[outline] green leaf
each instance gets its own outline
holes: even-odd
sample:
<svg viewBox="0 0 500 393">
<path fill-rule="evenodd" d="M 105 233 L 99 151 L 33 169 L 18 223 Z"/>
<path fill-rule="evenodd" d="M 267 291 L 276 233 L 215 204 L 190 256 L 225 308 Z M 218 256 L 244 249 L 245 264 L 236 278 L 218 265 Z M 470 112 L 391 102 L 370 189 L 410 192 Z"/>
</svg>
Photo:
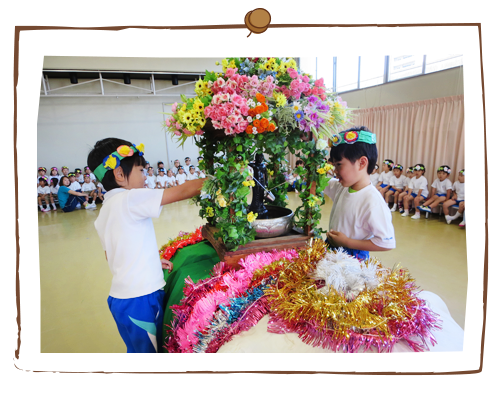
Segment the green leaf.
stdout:
<svg viewBox="0 0 500 393">
<path fill-rule="evenodd" d="M 231 226 L 229 227 L 228 228 L 228 236 L 233 239 L 238 237 L 238 232 L 236 228 L 237 227 Z"/>
<path fill-rule="evenodd" d="M 242 145 L 238 145 L 236 149 L 238 152 L 242 152 L 243 148 L 242 149 Z"/>
<path fill-rule="evenodd" d="M 187 99 L 185 95 L 183 94 L 180 95 L 182 101 L 185 103 L 187 103 Z"/>
<path fill-rule="evenodd" d="M 245 197 L 250 193 L 250 189 L 247 187 L 243 186 L 243 187 L 237 189 L 236 194 L 235 194 L 238 199 L 241 199 Z"/>
<path fill-rule="evenodd" d="M 242 211 L 238 211 L 234 214 L 238 217 L 241 217 L 242 215 Z"/>
</svg>

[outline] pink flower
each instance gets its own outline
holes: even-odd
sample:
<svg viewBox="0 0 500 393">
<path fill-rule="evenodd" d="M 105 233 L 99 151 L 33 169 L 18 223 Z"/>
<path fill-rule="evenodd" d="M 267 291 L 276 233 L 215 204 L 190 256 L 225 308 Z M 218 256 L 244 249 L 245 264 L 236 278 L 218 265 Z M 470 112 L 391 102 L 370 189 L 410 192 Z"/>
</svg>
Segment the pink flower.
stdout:
<svg viewBox="0 0 500 393">
<path fill-rule="evenodd" d="M 178 121 L 175 125 L 176 129 L 179 130 L 182 128 L 181 122 L 180 124 Z"/>
<path fill-rule="evenodd" d="M 234 94 L 232 95 L 231 96 L 231 100 L 234 104 L 238 106 L 242 106 L 245 102 L 245 101 L 240 95 Z"/>
<path fill-rule="evenodd" d="M 326 100 L 326 95 L 325 94 L 321 94 L 320 97 L 323 101 Z"/>
<path fill-rule="evenodd" d="M 290 84 L 290 89 L 298 89 L 298 87 L 300 83 L 297 79 L 294 79 Z"/>
<path fill-rule="evenodd" d="M 245 104 L 243 104 L 240 108 L 241 113 L 243 116 L 247 116 L 248 114 L 249 107 Z"/>
<path fill-rule="evenodd" d="M 250 80 L 249 82 L 250 86 L 256 88 L 254 87 L 258 87 L 259 83 L 258 77 L 255 75 L 253 75 Z"/>
<path fill-rule="evenodd" d="M 287 71 L 291 78 L 298 78 L 298 74 L 296 70 L 292 68 L 288 68 Z"/>
<path fill-rule="evenodd" d="M 186 128 L 184 128 L 183 132 L 187 135 L 191 135 L 191 132 Z"/>
<path fill-rule="evenodd" d="M 265 79 L 267 83 L 272 83 L 274 80 L 274 78 L 270 75 L 268 75 Z"/>
<path fill-rule="evenodd" d="M 227 68 L 226 73 L 226 77 L 230 78 L 234 75 L 235 75 L 238 69 L 236 68 Z"/>
<path fill-rule="evenodd" d="M 319 79 L 314 82 L 314 85 L 318 87 L 323 86 L 324 86 L 324 82 L 323 78 L 321 78 Z"/>
<path fill-rule="evenodd" d="M 218 88 L 222 88 L 225 84 L 224 78 L 223 80 L 220 76 L 214 83 L 214 87 Z"/>
<path fill-rule="evenodd" d="M 302 81 L 306 83 L 309 82 L 309 77 L 306 75 L 302 75 L 301 77 Z"/>
<path fill-rule="evenodd" d="M 194 134 L 199 135 L 203 135 L 204 131 L 200 129 L 201 130 L 196 131 L 196 133 Z"/>
<path fill-rule="evenodd" d="M 174 104 L 173 103 L 171 108 L 173 113 L 177 113 L 177 108 L 178 104 L 176 101 Z"/>
<path fill-rule="evenodd" d="M 165 121 L 166 126 L 169 127 L 170 127 L 171 123 L 170 122 L 170 118 L 166 118 L 168 119 Z"/>
<path fill-rule="evenodd" d="M 175 135 L 179 136 L 183 135 L 182 134 L 180 131 L 176 130 L 174 132 Z"/>
</svg>

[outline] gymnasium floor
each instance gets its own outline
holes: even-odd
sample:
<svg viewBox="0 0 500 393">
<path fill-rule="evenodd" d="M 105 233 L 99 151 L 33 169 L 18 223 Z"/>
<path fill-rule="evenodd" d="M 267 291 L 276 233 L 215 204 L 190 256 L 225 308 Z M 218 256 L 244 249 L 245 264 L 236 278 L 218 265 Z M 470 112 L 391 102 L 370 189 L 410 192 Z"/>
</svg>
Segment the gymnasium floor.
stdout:
<svg viewBox="0 0 500 393">
<path fill-rule="evenodd" d="M 111 281 L 111 275 L 98 237 L 93 224 L 102 205 L 98 204 L 98 210 L 77 210 L 71 213 L 54 212 L 46 213 L 39 212 L 39 242 L 41 293 L 41 353 L 124 353 L 126 349 L 107 306 L 107 299 Z M 413 220 L 409 217 L 400 217 L 400 213 L 392 213 L 396 236 L 397 248 L 389 252 L 371 253 L 389 268 L 398 263 L 407 268 L 421 289 L 436 293 L 443 299 L 455 321 L 464 329 L 467 280 L 466 231 L 458 226 L 460 219 L 447 226 L 443 217 L 434 214 L 428 219 Z M 154 220 L 158 249 L 180 231 L 191 231 L 203 224 L 196 207 L 185 200 L 164 207 L 159 218 Z M 324 229 L 328 229 L 328 220 L 333 202 L 327 197 L 321 224 Z M 289 207 L 294 209 L 301 203 L 296 193 L 289 193 Z"/>
</svg>

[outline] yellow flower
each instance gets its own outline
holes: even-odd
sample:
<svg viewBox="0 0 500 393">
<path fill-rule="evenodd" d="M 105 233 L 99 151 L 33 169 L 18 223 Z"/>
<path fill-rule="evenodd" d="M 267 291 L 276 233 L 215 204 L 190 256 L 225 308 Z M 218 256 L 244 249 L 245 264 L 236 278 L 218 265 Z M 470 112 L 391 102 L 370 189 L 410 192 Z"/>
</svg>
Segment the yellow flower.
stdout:
<svg viewBox="0 0 500 393">
<path fill-rule="evenodd" d="M 220 187 L 216 193 L 216 195 L 221 195 L 221 190 Z"/>
<path fill-rule="evenodd" d="M 287 101 L 285 95 L 281 93 L 273 92 L 273 96 L 276 101 L 276 106 L 279 107 L 283 107 L 285 106 Z"/>
<path fill-rule="evenodd" d="M 184 122 L 189 125 L 193 120 L 193 115 L 191 111 L 187 111 L 182 118 L 183 122 Z"/>
<path fill-rule="evenodd" d="M 243 186 L 248 187 L 250 186 L 250 182 L 248 181 L 244 181 L 242 182 Z"/>
<path fill-rule="evenodd" d="M 229 64 L 228 68 L 236 68 L 236 65 L 234 60 L 231 60 Z"/>
<path fill-rule="evenodd" d="M 216 200 L 220 207 L 226 207 L 227 205 L 227 203 L 225 199 L 222 195 L 218 195 Z"/>
<path fill-rule="evenodd" d="M 206 210 L 207 217 L 213 217 L 214 215 L 214 211 L 212 207 L 207 207 Z"/>
<path fill-rule="evenodd" d="M 255 221 L 256 217 L 257 219 L 258 214 L 256 213 L 251 212 L 247 214 L 247 221 L 251 223 L 251 222 Z"/>
<path fill-rule="evenodd" d="M 224 74 L 225 73 L 227 69 L 228 65 L 228 60 L 226 59 L 222 59 L 222 65 Z"/>
<path fill-rule="evenodd" d="M 274 175 L 274 171 L 268 169 L 267 171 L 269 175 L 269 176 L 273 176 Z"/>
<path fill-rule="evenodd" d="M 319 168 L 317 171 L 317 173 L 321 174 L 325 174 L 326 172 L 325 168 Z"/>
<path fill-rule="evenodd" d="M 109 155 L 104 165 L 105 168 L 115 169 L 117 165 L 117 160 L 115 156 L 111 155 Z"/>
<path fill-rule="evenodd" d="M 198 112 L 202 112 L 204 109 L 204 105 L 202 101 L 198 98 L 197 97 L 193 103 L 193 109 Z"/>
<path fill-rule="evenodd" d="M 315 206 L 315 202 L 313 201 L 309 201 L 307 202 L 309 206 L 310 207 L 314 207 Z"/>
</svg>

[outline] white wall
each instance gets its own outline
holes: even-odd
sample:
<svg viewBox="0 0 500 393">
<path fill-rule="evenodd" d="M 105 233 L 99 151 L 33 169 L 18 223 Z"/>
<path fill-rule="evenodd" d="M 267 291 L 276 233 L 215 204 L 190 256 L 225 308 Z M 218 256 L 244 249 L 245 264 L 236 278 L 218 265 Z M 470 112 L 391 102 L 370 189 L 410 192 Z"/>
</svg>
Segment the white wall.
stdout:
<svg viewBox="0 0 500 393">
<path fill-rule="evenodd" d="M 388 83 L 372 87 L 339 94 L 347 103 L 350 108 L 368 108 L 412 102 L 416 101 L 464 94 L 463 71 L 463 66 L 454 68 L 429 74 Z"/>
</svg>

